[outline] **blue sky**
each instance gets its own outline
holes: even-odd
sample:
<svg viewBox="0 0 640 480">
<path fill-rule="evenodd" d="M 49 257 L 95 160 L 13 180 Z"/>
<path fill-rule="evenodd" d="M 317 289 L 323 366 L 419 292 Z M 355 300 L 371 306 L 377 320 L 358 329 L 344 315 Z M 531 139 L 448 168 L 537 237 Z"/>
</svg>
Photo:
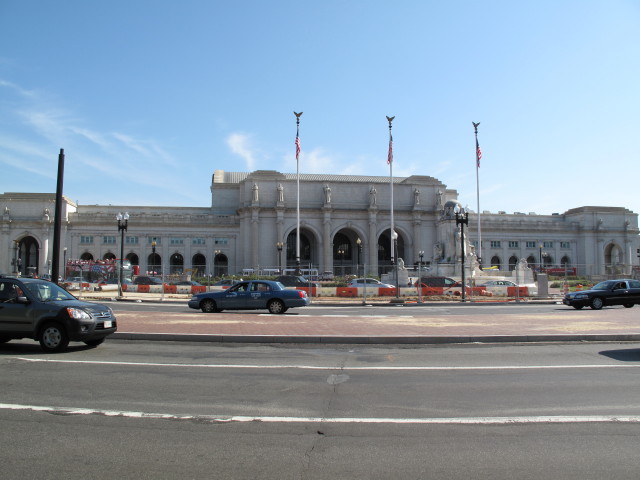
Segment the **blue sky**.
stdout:
<svg viewBox="0 0 640 480">
<path fill-rule="evenodd" d="M 244 171 L 268 169 L 295 173 L 295 111 L 301 111 L 301 173 L 387 175 L 388 126 L 385 115 L 394 116 L 394 176 L 431 175 L 457 191 L 461 202 L 476 211 L 475 143 L 472 122 L 480 122 L 479 140 L 483 155 L 480 171 L 480 210 L 550 214 L 585 205 L 625 206 L 640 214 L 640 196 L 635 192 L 640 178 L 640 3 L 635 0 L 541 0 L 534 2 L 492 1 L 294 1 L 134 0 L 90 1 L 0 0 L 0 191 L 55 192 L 58 149 L 65 148 L 65 194 L 81 204 L 209 206 L 213 170 Z"/>
</svg>

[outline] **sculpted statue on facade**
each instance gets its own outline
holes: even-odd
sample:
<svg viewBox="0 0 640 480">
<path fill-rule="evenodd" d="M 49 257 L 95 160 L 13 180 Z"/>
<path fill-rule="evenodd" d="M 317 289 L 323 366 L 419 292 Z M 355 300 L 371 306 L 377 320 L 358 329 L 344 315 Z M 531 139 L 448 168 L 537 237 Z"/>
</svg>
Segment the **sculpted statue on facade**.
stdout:
<svg viewBox="0 0 640 480">
<path fill-rule="evenodd" d="M 279 203 L 283 203 L 284 201 L 284 189 L 281 183 L 279 183 L 277 187 L 278 197 L 278 201 Z"/>
<path fill-rule="evenodd" d="M 442 259 L 444 254 L 443 250 L 442 245 L 440 242 L 436 242 L 433 246 L 433 261 L 438 261 Z"/>
<path fill-rule="evenodd" d="M 325 203 L 327 204 L 331 203 L 331 189 L 328 184 L 324 186 L 325 199 Z"/>
<path fill-rule="evenodd" d="M 369 193 L 370 197 L 370 206 L 376 206 L 377 204 L 377 191 L 375 187 L 376 186 L 371 186 Z"/>
</svg>

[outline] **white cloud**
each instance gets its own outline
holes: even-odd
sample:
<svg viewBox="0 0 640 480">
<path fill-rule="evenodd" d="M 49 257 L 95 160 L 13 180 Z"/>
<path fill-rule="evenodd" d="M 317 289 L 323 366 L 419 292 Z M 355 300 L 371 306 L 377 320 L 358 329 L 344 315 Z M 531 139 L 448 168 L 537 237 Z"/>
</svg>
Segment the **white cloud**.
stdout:
<svg viewBox="0 0 640 480">
<path fill-rule="evenodd" d="M 227 138 L 226 142 L 232 152 L 245 160 L 247 171 L 254 171 L 257 163 L 256 160 L 256 153 L 250 142 L 250 136 L 242 133 L 233 133 Z"/>
</svg>

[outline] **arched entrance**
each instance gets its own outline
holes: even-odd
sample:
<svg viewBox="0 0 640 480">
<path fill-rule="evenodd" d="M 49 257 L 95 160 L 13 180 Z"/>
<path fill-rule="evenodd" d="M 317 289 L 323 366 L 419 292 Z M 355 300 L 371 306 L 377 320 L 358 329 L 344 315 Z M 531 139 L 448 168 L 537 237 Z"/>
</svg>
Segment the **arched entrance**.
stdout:
<svg viewBox="0 0 640 480">
<path fill-rule="evenodd" d="M 617 244 L 611 243 L 605 247 L 604 256 L 605 269 L 605 273 L 609 275 L 619 275 L 623 273 L 624 267 L 623 263 L 624 261 L 624 255 L 622 250 Z"/>
<path fill-rule="evenodd" d="M 533 266 L 537 264 L 537 260 L 536 259 L 533 255 L 529 255 L 526 260 L 529 266 Z"/>
<path fill-rule="evenodd" d="M 332 245 L 332 261 L 334 274 L 338 276 L 353 275 L 359 276 L 360 266 L 364 261 L 364 256 L 361 250 L 363 244 L 357 231 L 347 228 L 343 228 L 334 235 Z"/>
<path fill-rule="evenodd" d="M 199 253 L 192 256 L 192 268 L 194 271 L 194 275 L 201 277 L 205 275 L 206 271 L 206 257 Z"/>
<path fill-rule="evenodd" d="M 518 262 L 518 258 L 515 256 L 511 256 L 509 259 L 509 271 L 514 271 Z"/>
<path fill-rule="evenodd" d="M 17 271 L 24 276 L 34 276 L 38 274 L 39 270 L 39 245 L 35 238 L 28 236 L 19 241 L 16 261 L 17 265 Z"/>
<path fill-rule="evenodd" d="M 162 260 L 160 255 L 156 253 L 151 253 L 148 257 L 147 261 L 148 269 L 148 274 L 153 275 L 158 275 L 162 273 Z"/>
<path fill-rule="evenodd" d="M 213 273 L 215 277 L 220 277 L 228 274 L 228 258 L 225 254 L 221 253 L 217 253 L 214 258 L 214 271 Z"/>
<path fill-rule="evenodd" d="M 111 253 L 112 252 L 108 252 L 104 254 L 103 259 L 104 260 L 115 260 L 116 258 L 115 254 Z"/>
<path fill-rule="evenodd" d="M 317 265 L 316 250 L 316 245 L 315 238 L 312 232 L 304 228 L 301 228 L 300 233 L 300 261 L 301 267 L 306 268 L 310 265 Z M 296 229 L 294 229 L 288 234 L 286 245 L 286 262 L 287 268 L 296 268 Z"/>
<path fill-rule="evenodd" d="M 137 254 L 133 253 L 130 253 L 125 256 L 125 257 L 131 264 L 132 265 L 139 265 L 139 258 Z"/>
<path fill-rule="evenodd" d="M 491 259 L 491 267 L 497 267 L 498 270 L 501 270 L 501 260 L 499 256 L 493 256 Z"/>
<path fill-rule="evenodd" d="M 377 244 L 378 256 L 378 266 L 379 274 L 386 273 L 390 271 L 392 267 L 391 254 L 391 240 L 390 229 L 387 229 L 379 236 Z M 395 256 L 396 260 L 400 258 L 405 259 L 405 249 L 404 240 L 401 234 L 398 232 L 397 245 L 397 249 L 395 252 Z"/>
<path fill-rule="evenodd" d="M 170 274 L 182 274 L 184 267 L 184 258 L 181 254 L 176 252 L 170 258 Z"/>
</svg>

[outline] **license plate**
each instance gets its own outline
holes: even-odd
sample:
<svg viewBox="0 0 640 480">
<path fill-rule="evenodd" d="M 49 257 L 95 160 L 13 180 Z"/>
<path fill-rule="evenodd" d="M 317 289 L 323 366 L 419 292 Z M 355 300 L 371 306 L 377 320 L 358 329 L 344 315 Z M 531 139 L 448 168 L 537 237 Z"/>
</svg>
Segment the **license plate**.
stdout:
<svg viewBox="0 0 640 480">
<path fill-rule="evenodd" d="M 112 328 L 113 324 L 112 321 L 104 321 L 104 326 L 105 330 L 107 328 Z"/>
</svg>

